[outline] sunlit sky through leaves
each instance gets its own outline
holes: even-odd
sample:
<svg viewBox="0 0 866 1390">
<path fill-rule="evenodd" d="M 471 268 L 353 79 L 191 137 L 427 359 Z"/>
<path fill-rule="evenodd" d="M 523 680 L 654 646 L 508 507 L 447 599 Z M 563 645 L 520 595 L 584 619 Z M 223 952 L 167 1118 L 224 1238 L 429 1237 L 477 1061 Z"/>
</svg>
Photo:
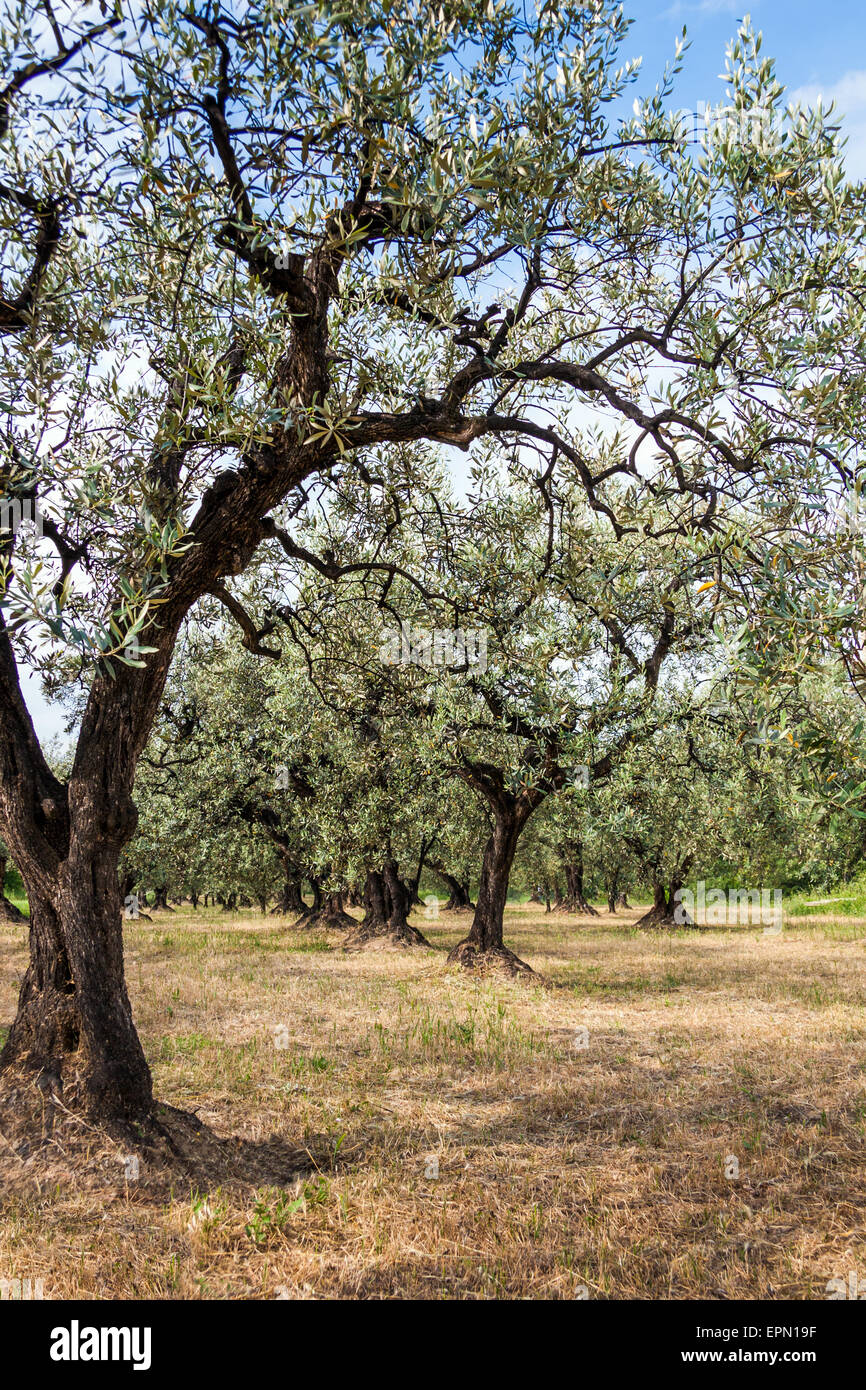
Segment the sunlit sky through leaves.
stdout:
<svg viewBox="0 0 866 1390">
<path fill-rule="evenodd" d="M 854 180 L 866 177 L 866 7 L 855 0 L 824 0 L 817 6 L 810 0 L 755 0 L 748 10 L 731 0 L 660 0 L 631 0 L 625 8 L 635 21 L 620 60 L 640 56 L 643 60 L 641 77 L 629 91 L 628 106 L 635 95 L 649 94 L 667 62 L 673 59 L 675 42 L 685 26 L 690 46 L 684 55 L 672 109 L 696 112 L 724 101 L 725 48 L 747 11 L 764 37 L 763 53 L 776 59 L 778 79 L 786 86 L 790 100 L 811 104 L 820 98 L 825 106 L 834 100 L 846 142 L 845 169 Z M 63 711 L 46 703 L 37 678 L 21 670 L 25 695 L 40 737 L 47 740 L 63 732 Z M 452 450 L 457 483 L 467 467 L 466 457 Z"/>
</svg>

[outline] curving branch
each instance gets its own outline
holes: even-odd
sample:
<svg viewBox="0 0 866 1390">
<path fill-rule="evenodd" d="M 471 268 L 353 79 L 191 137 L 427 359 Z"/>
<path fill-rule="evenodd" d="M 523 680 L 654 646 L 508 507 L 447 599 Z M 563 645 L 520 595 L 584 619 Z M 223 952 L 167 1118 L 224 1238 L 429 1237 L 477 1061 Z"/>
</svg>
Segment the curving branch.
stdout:
<svg viewBox="0 0 866 1390">
<path fill-rule="evenodd" d="M 18 294 L 14 299 L 0 298 L 0 335 L 26 330 L 30 325 L 38 293 L 46 270 L 59 244 L 61 225 L 59 199 L 38 200 L 29 192 L 0 183 L 0 198 L 16 203 L 23 211 L 36 219 L 38 228 L 32 265 Z"/>
<path fill-rule="evenodd" d="M 277 660 L 282 656 L 281 649 L 264 646 L 260 640 L 273 632 L 277 624 L 268 621 L 261 629 L 257 628 L 252 619 L 243 606 L 223 584 L 212 584 L 207 592 L 219 600 L 235 619 L 243 631 L 242 644 L 251 654 Z"/>
</svg>

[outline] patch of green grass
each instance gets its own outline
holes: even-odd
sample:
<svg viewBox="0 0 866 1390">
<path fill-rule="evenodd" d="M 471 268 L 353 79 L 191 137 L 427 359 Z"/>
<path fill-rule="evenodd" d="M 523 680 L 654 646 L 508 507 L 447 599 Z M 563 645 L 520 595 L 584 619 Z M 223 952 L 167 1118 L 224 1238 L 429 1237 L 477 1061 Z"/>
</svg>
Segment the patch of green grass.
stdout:
<svg viewBox="0 0 866 1390">
<path fill-rule="evenodd" d="M 545 1053 L 548 1049 L 547 1040 L 522 1027 L 509 1013 L 504 1003 L 494 998 L 469 1007 L 466 1017 L 441 1017 L 426 1004 L 422 1007 L 415 999 L 407 998 L 406 1003 L 398 1005 L 397 1026 L 386 1028 L 377 1022 L 368 1043 L 371 1053 L 377 1051 L 384 1058 L 409 1062 L 422 1058 L 428 1062 L 467 1061 L 489 1065 L 499 1069 L 525 1061 L 530 1055 Z"/>
<path fill-rule="evenodd" d="M 159 1044 L 159 1061 L 172 1061 L 180 1057 L 190 1058 L 213 1044 L 212 1040 L 200 1033 L 173 1036 L 164 1035 Z"/>
<path fill-rule="evenodd" d="M 675 975 L 668 971 L 660 978 L 654 979 L 645 975 L 622 978 L 600 978 L 601 966 L 588 966 L 582 968 L 578 967 L 579 980 L 573 987 L 574 992 L 579 995 L 652 994 L 663 993 L 681 987 L 686 981 L 685 975 Z"/>
<path fill-rule="evenodd" d="M 789 993 L 791 997 L 798 999 L 810 1007 L 818 1009 L 831 1007 L 839 1003 L 845 1002 L 845 996 L 836 988 L 832 986 L 828 987 L 816 982 L 805 985 L 794 985 L 789 988 Z"/>
<path fill-rule="evenodd" d="M 330 1193 L 330 1184 L 326 1178 L 305 1182 L 299 1196 L 293 1198 L 283 1190 L 265 1189 L 257 1195 L 250 1221 L 245 1228 L 246 1234 L 257 1247 L 266 1245 L 272 1237 L 283 1233 L 293 1216 L 314 1206 L 326 1204 Z"/>
</svg>

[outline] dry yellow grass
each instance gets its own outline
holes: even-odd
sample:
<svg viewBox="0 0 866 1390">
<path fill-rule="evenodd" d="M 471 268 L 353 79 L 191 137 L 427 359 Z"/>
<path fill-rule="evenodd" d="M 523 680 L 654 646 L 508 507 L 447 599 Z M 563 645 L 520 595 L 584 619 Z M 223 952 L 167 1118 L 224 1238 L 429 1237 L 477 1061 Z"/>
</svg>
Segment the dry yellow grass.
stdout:
<svg viewBox="0 0 866 1390">
<path fill-rule="evenodd" d="M 827 1281 L 855 1269 L 866 1283 L 866 1020 L 866 945 L 859 924 L 807 921 L 766 937 L 760 927 L 666 934 L 632 931 L 637 912 L 591 919 L 509 909 L 507 942 L 548 978 L 551 989 L 495 978 L 478 982 L 445 965 L 445 951 L 466 928 L 466 916 L 421 924 L 438 950 L 342 952 L 339 938 L 286 929 L 278 920 L 178 913 L 128 927 L 127 966 L 133 1004 L 160 1100 L 197 1113 L 211 1132 L 244 1140 L 244 1154 L 305 1151 L 284 1162 L 279 1186 L 235 1175 L 167 1177 L 143 1161 L 139 1178 L 127 1181 L 117 1146 L 64 1116 L 39 1150 L 0 1136 L 0 1277 L 43 1278 L 46 1297 L 268 1298 L 276 1297 L 573 1298 L 584 1285 L 590 1298 L 824 1298 Z M 26 951 L 23 928 L 0 925 L 0 1026 L 9 1026 Z"/>
</svg>

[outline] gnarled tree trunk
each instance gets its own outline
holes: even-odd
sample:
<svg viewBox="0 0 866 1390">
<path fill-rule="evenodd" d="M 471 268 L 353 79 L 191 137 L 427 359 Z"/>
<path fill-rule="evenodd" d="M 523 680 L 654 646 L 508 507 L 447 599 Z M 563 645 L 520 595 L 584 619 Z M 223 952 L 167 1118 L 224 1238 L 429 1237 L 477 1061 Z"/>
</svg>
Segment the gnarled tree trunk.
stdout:
<svg viewBox="0 0 866 1390">
<path fill-rule="evenodd" d="M 132 1017 L 124 976 L 123 951 L 123 899 L 118 871 L 121 848 L 133 832 L 138 815 L 129 795 L 129 782 L 109 760 L 86 760 L 74 770 L 68 791 L 55 781 L 43 800 L 29 840 L 15 845 L 16 860 L 26 887 L 30 908 L 30 962 L 19 992 L 18 1009 L 0 1059 L 4 1089 L 37 1083 L 43 1094 L 61 1096 L 64 1104 L 104 1121 L 134 1122 L 150 1117 L 153 1103 L 151 1077 Z"/>
<path fill-rule="evenodd" d="M 675 915 L 678 905 L 677 894 L 682 887 L 682 880 L 678 878 L 671 880 L 667 889 L 663 882 L 655 880 L 653 885 L 654 897 L 653 906 L 634 925 L 643 928 L 695 926 L 696 924 L 685 908 L 680 905 L 679 916 L 683 919 L 678 921 Z"/>
<path fill-rule="evenodd" d="M 322 908 L 323 898 L 319 878 L 309 874 L 308 879 L 312 891 L 313 901 L 311 905 L 306 904 L 302 898 L 302 910 L 300 916 L 294 924 L 295 927 L 310 925 L 310 920 L 320 914 Z"/>
<path fill-rule="evenodd" d="M 441 865 L 428 861 L 430 867 L 433 871 L 446 885 L 449 891 L 449 897 L 442 911 L 464 911 L 473 910 L 468 884 L 449 872 Z"/>
<path fill-rule="evenodd" d="M 329 929 L 343 929 L 356 927 L 355 919 L 345 911 L 342 892 L 334 892 L 323 895 L 320 880 L 311 877 L 310 881 L 313 891 L 313 905 L 306 907 L 294 925 L 306 928 L 319 927 Z"/>
<path fill-rule="evenodd" d="M 583 850 L 582 844 L 578 844 L 573 851 L 573 857 L 565 866 L 567 894 L 564 906 L 568 912 L 575 911 L 587 915 L 599 915 L 597 909 L 586 899 L 584 891 L 584 873 Z"/>
<path fill-rule="evenodd" d="M 300 874 L 291 863 L 286 855 L 281 855 L 284 876 L 283 883 L 279 898 L 271 911 L 271 915 L 297 915 L 305 913 L 306 907 L 301 890 L 302 879 Z"/>
<path fill-rule="evenodd" d="M 364 894 L 365 916 L 362 922 L 356 925 L 346 943 L 347 948 L 364 947 L 371 943 L 392 944 L 403 946 L 430 945 L 422 933 L 407 920 L 411 904 L 411 890 L 400 877 L 396 860 L 386 859 L 381 870 L 368 870 Z"/>
<path fill-rule="evenodd" d="M 533 808 L 533 804 L 502 794 L 494 807 L 494 825 L 484 849 L 476 907 L 469 935 L 450 951 L 448 959 L 469 968 L 500 968 L 511 974 L 534 974 L 531 969 L 504 945 L 503 930 L 510 874 L 520 834 Z"/>
</svg>

